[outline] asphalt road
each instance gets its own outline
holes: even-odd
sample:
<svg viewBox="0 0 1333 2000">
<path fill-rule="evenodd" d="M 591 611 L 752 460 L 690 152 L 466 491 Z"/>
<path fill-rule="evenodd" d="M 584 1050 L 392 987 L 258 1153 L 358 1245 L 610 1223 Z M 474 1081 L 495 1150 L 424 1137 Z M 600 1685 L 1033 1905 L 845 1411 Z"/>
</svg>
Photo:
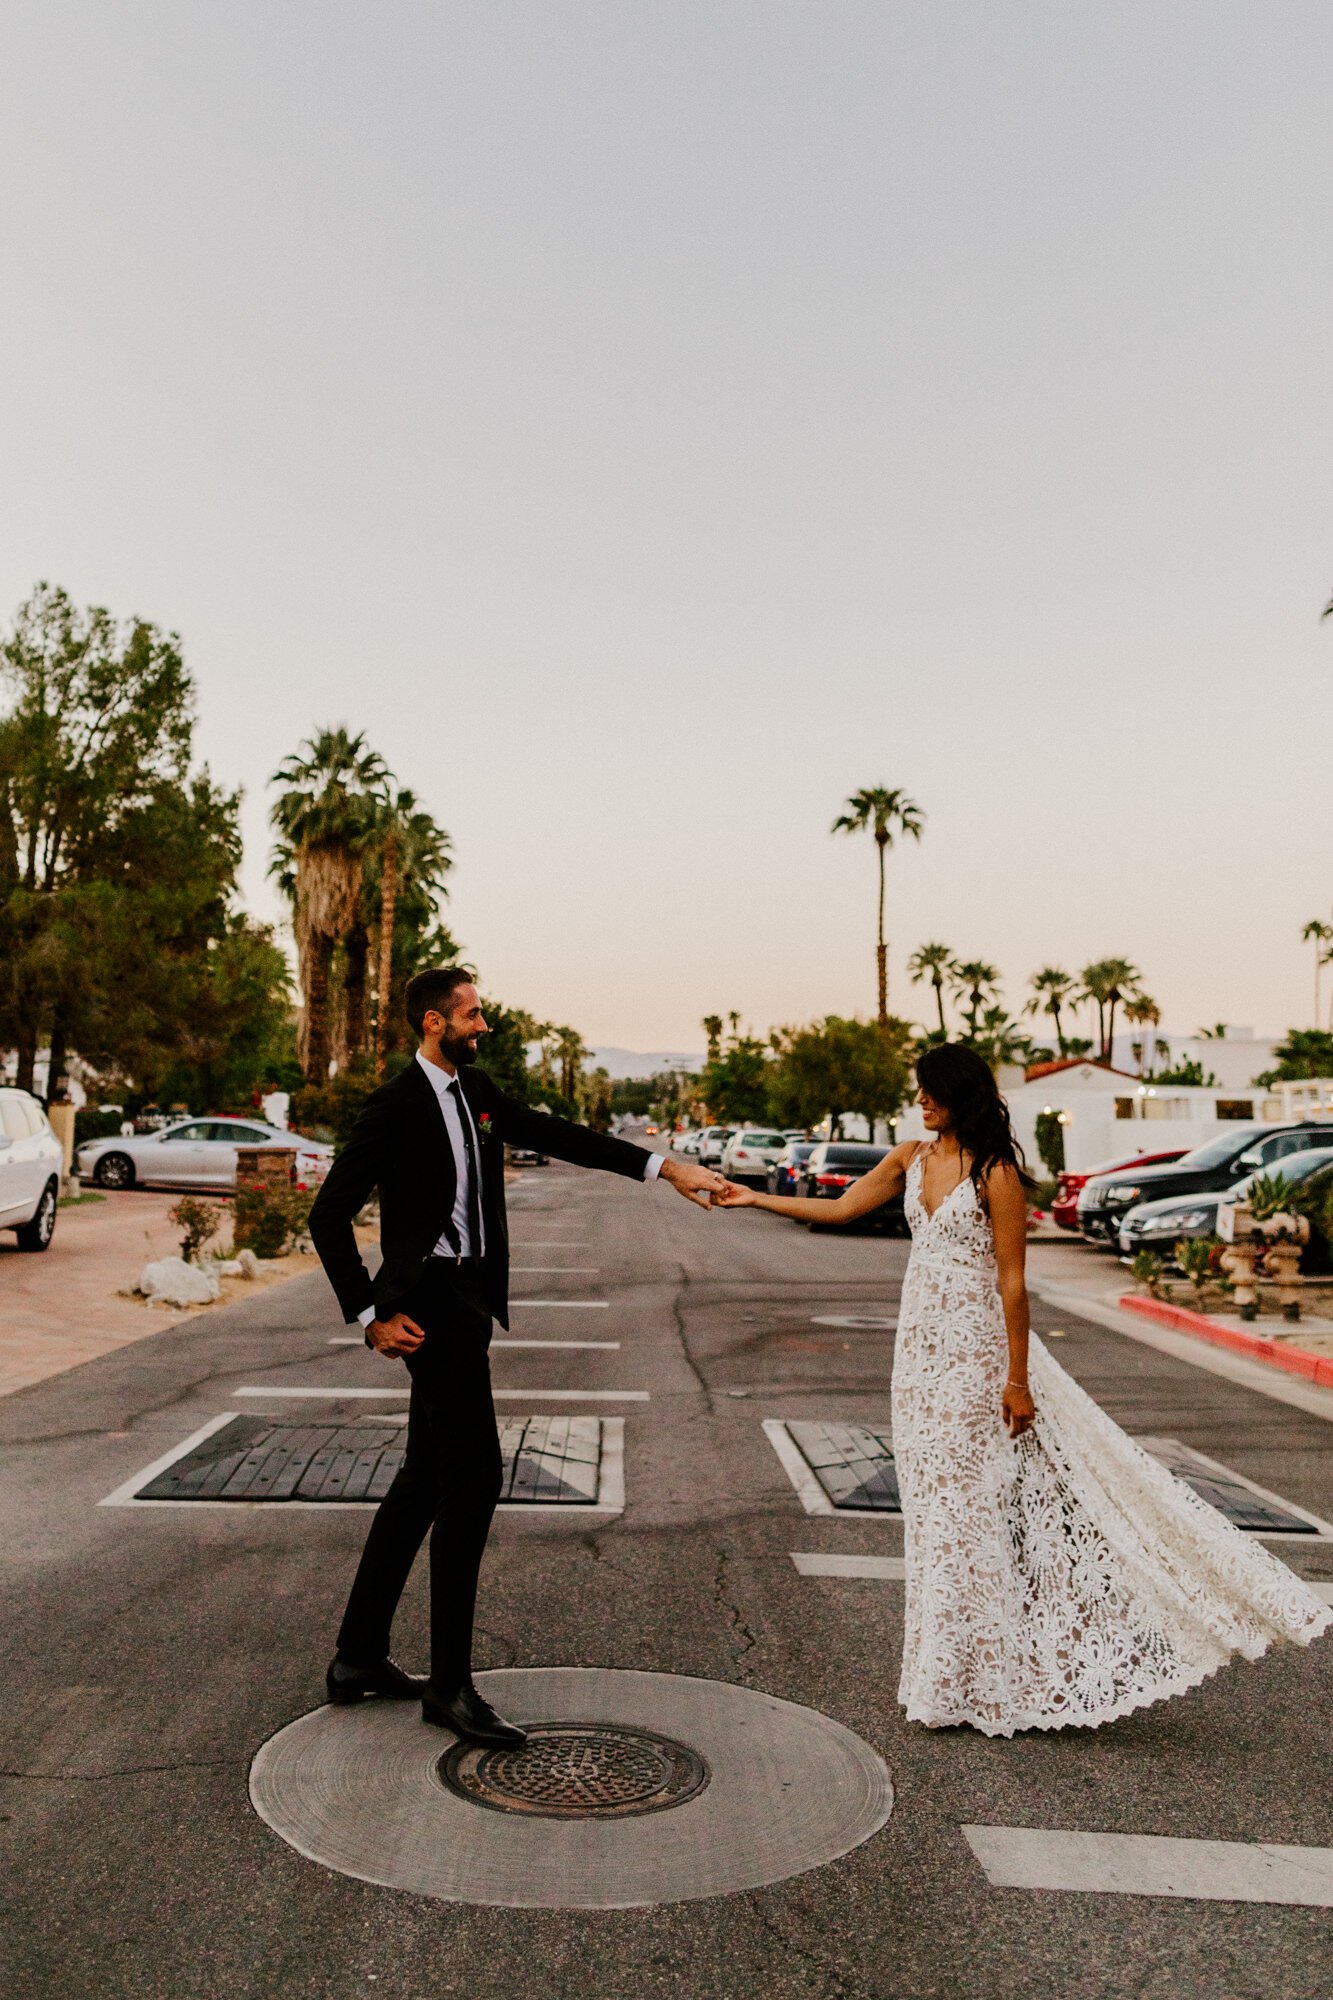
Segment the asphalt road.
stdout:
<svg viewBox="0 0 1333 2000">
<path fill-rule="evenodd" d="M 262 1825 L 247 1801 L 247 1771 L 261 1742 L 322 1700 L 322 1671 L 368 1516 L 361 1510 L 98 1507 L 110 1491 L 226 1408 L 292 1412 L 290 1403 L 234 1400 L 239 1385 L 393 1386 L 396 1365 L 331 1341 L 345 1332 L 318 1273 L 38 1384 L 0 1403 L 4 1700 L 5 1988 L 16 1995 L 101 2000 L 238 1996 L 614 2000 L 765 1995 L 895 2000 L 1134 1996 L 1134 2000 L 1310 2000 L 1333 1989 L 1328 1911 L 1300 1907 L 992 1888 L 959 1830 L 986 1824 L 1333 1846 L 1327 1763 L 1333 1640 L 1228 1669 L 1197 1692 L 1105 1728 L 1003 1740 L 906 1727 L 896 1704 L 902 1586 L 797 1575 L 790 1552 L 900 1553 L 897 1521 L 807 1516 L 760 1425 L 764 1417 L 887 1421 L 891 1334 L 815 1324 L 820 1316 L 894 1312 L 907 1246 L 873 1237 L 809 1233 L 764 1215 L 695 1213 L 673 1194 L 554 1166 L 528 1175 L 515 1214 L 516 1264 L 559 1268 L 515 1276 L 519 1296 L 607 1301 L 608 1310 L 519 1310 L 517 1337 L 619 1341 L 619 1351 L 498 1350 L 496 1384 L 531 1393 L 510 1409 L 572 1411 L 542 1391 L 644 1390 L 651 1401 L 587 1405 L 625 1418 L 627 1506 L 610 1521 L 502 1515 L 483 1579 L 479 1666 L 610 1665 L 741 1683 L 818 1709 L 860 1734 L 888 1763 L 897 1796 L 887 1827 L 841 1860 L 761 1891 L 625 1911 L 527 1911 L 455 1905 L 372 1886 L 307 1861 Z M 1037 1307 L 1038 1329 L 1062 1328 L 1057 1355 L 1127 1429 L 1182 1439 L 1306 1508 L 1333 1518 L 1329 1423 L 1105 1329 Z M 394 1645 L 409 1666 L 424 1661 L 424 1589 L 414 1577 Z M 1308 1576 L 1333 1578 L 1333 1542 L 1278 1551 Z"/>
</svg>

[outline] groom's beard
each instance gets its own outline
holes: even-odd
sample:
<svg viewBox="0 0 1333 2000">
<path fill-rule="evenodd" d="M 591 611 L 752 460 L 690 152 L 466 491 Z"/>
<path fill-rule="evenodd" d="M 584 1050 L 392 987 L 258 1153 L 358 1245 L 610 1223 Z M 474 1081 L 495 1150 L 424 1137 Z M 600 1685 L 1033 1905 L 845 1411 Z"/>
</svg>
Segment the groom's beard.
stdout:
<svg viewBox="0 0 1333 2000">
<path fill-rule="evenodd" d="M 455 1067 L 474 1064 L 477 1059 L 477 1044 L 475 1038 L 459 1039 L 441 1037 L 439 1045 L 442 1056 Z"/>
</svg>

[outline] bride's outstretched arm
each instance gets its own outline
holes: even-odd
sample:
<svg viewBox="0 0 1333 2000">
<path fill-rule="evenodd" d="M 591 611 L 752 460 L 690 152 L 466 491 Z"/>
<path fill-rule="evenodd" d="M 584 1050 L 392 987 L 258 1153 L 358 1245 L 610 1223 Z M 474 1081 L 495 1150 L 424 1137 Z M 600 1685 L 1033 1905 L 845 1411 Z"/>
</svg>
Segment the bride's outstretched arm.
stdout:
<svg viewBox="0 0 1333 2000">
<path fill-rule="evenodd" d="M 728 1183 L 722 1193 L 713 1195 L 714 1205 L 725 1207 L 754 1206 L 770 1210 L 794 1220 L 827 1224 L 846 1224 L 876 1209 L 903 1188 L 907 1164 L 915 1148 L 915 1142 L 908 1141 L 894 1148 L 870 1172 L 854 1183 L 836 1200 L 771 1195 Z"/>
<path fill-rule="evenodd" d="M 1015 1438 L 1031 1427 L 1035 1412 L 1028 1384 L 1028 1357 L 1030 1318 L 1025 1273 L 1027 1230 L 1027 1205 L 1023 1182 L 1011 1166 L 997 1166 L 986 1175 L 985 1193 L 994 1239 L 999 1289 L 1004 1309 L 1009 1354 L 1008 1377 L 1002 1400 L 1002 1412 L 1009 1434 Z"/>
</svg>

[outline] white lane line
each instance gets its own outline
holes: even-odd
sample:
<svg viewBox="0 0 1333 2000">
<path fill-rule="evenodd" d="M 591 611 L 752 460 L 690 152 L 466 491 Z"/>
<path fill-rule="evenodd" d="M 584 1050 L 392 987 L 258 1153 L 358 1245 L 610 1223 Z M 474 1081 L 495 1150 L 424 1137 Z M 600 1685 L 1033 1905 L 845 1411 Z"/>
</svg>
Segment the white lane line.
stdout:
<svg viewBox="0 0 1333 2000">
<path fill-rule="evenodd" d="M 128 1504 L 140 1488 L 149 1483 L 179 1459 L 185 1456 L 232 1419 L 235 1413 L 225 1412 L 210 1420 L 188 1436 L 183 1442 L 176 1444 L 149 1465 L 135 1473 L 97 1504 L 103 1506 L 118 1506 Z"/>
<path fill-rule="evenodd" d="M 501 1338 L 492 1340 L 490 1348 L 527 1349 L 619 1351 L 621 1343 L 617 1341 L 573 1341 Z M 359 1347 L 363 1345 L 361 1337 L 341 1336 L 329 1339 L 329 1345 Z"/>
<path fill-rule="evenodd" d="M 402 1402 L 404 1393 L 402 1385 L 396 1388 L 281 1386 L 252 1385 L 234 1389 L 234 1397 L 279 1399 L 354 1400 L 390 1399 Z M 650 1392 L 570 1389 L 496 1389 L 491 1392 L 496 1400 L 628 1401 L 645 1402 L 650 1400 Z"/>
<path fill-rule="evenodd" d="M 800 1575 L 901 1582 L 905 1580 L 905 1558 L 890 1556 L 873 1556 L 807 1552 L 790 1552 L 790 1560 Z"/>
<path fill-rule="evenodd" d="M 586 1310 L 609 1309 L 609 1301 L 575 1300 L 561 1300 L 526 1298 L 515 1298 L 510 1301 L 511 1309 L 517 1307 Z"/>
<path fill-rule="evenodd" d="M 834 1515 L 834 1507 L 806 1460 L 788 1434 L 785 1421 L 777 1419 L 763 1419 L 762 1426 L 807 1513 L 822 1515 Z"/>
<path fill-rule="evenodd" d="M 1333 1907 L 1333 1848 L 990 1826 L 965 1826 L 961 1829 L 992 1886 Z"/>
</svg>

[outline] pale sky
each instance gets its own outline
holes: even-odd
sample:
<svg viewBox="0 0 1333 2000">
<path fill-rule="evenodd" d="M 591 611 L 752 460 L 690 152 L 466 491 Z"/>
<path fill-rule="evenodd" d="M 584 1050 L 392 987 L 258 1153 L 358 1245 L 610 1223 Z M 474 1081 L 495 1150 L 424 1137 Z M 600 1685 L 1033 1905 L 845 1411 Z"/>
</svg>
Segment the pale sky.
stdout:
<svg viewBox="0 0 1333 2000">
<path fill-rule="evenodd" d="M 920 1013 L 903 961 L 927 937 L 1000 965 L 1015 1003 L 1036 965 L 1127 954 L 1177 1032 L 1220 1019 L 1274 1029 L 1311 1018 L 1312 961 L 1298 928 L 1333 909 L 1333 620 L 1333 340 L 1333 11 L 1325 1 L 1090 6 L 985 0 L 743 0 L 164 4 L 166 0 L 14 0 L 1 43 L 0 611 L 6 618 L 37 578 L 179 630 L 200 689 L 199 745 L 219 779 L 246 787 L 246 901 L 268 916 L 266 777 L 318 725 L 361 728 L 456 840 L 451 921 L 493 993 L 608 1043 L 696 1048 L 700 1014 L 737 1008 L 753 1027 L 873 1007 L 874 848 L 828 837 L 844 794 L 865 783 L 906 787 L 928 814 L 923 842 L 891 858 L 891 1005 Z"/>
</svg>

